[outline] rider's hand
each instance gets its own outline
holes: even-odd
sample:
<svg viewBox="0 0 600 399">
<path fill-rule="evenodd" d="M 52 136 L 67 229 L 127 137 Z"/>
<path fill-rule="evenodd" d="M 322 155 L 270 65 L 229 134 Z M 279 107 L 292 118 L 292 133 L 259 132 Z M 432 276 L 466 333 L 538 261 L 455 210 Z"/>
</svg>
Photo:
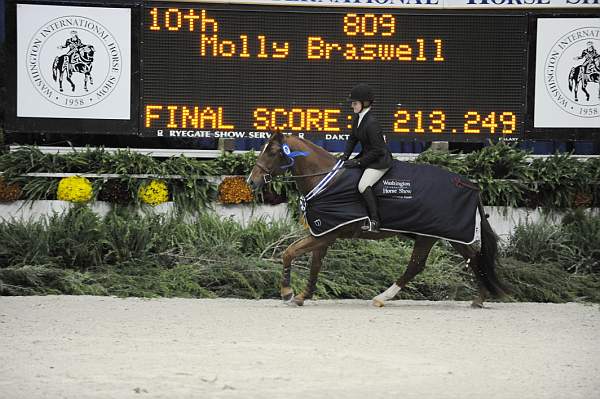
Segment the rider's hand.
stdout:
<svg viewBox="0 0 600 399">
<path fill-rule="evenodd" d="M 355 168 L 360 166 L 360 161 L 356 159 L 352 159 L 345 161 L 343 165 L 346 168 Z"/>
<path fill-rule="evenodd" d="M 336 158 L 339 162 L 340 160 L 343 161 L 347 161 L 349 157 L 342 153 L 343 154 L 338 154 L 336 157 Z"/>
</svg>

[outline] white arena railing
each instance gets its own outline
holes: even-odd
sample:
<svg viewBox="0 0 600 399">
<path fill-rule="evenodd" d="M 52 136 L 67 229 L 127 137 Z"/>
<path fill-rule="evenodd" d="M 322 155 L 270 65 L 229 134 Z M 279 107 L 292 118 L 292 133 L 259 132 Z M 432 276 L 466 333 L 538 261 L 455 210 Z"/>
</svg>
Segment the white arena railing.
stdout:
<svg viewBox="0 0 600 399">
<path fill-rule="evenodd" d="M 111 153 L 126 150 L 159 158 L 166 158 L 183 155 L 190 158 L 198 158 L 213 159 L 218 157 L 224 150 L 197 150 L 175 149 L 136 148 L 117 148 L 101 147 L 105 151 Z M 43 153 L 58 154 L 82 151 L 86 151 L 94 147 L 77 147 L 55 146 L 38 146 L 37 149 Z M 408 161 L 416 159 L 421 154 L 417 153 L 393 153 L 394 158 L 403 161 Z M 574 158 L 581 160 L 600 157 L 600 155 L 570 155 Z M 527 158 L 531 160 L 538 158 L 546 158 L 553 155 L 529 155 Z M 26 148 L 29 146 L 12 145 L 8 147 L 11 152 L 22 148 Z M 236 150 L 232 151 L 226 151 L 236 154 L 242 154 L 248 152 L 247 150 Z"/>
</svg>

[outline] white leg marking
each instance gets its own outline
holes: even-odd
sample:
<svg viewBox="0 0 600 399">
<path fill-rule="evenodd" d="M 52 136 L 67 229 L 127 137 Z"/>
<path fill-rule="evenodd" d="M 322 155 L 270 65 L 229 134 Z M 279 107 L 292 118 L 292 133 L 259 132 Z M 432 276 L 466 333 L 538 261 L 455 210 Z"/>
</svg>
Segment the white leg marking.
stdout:
<svg viewBox="0 0 600 399">
<path fill-rule="evenodd" d="M 391 299 L 395 297 L 401 289 L 398 285 L 394 283 L 393 285 L 389 287 L 386 291 L 380 294 L 374 298 L 375 301 L 384 302 Z"/>
</svg>

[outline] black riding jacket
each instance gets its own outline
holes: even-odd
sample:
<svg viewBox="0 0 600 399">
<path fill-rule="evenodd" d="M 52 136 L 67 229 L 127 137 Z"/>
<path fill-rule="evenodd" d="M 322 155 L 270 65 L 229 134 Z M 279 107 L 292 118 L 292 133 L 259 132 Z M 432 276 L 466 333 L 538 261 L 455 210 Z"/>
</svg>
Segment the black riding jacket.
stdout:
<svg viewBox="0 0 600 399">
<path fill-rule="evenodd" d="M 357 127 L 359 118 L 358 114 L 355 115 L 352 122 L 352 130 L 347 142 L 344 155 L 347 159 L 351 155 L 357 143 L 360 142 L 362 146 L 362 150 L 355 159 L 359 161 L 361 168 L 385 169 L 391 167 L 393 159 L 390 151 L 384 139 L 381 128 L 377 119 L 373 114 L 372 109 L 364 115 L 359 127 Z"/>
</svg>

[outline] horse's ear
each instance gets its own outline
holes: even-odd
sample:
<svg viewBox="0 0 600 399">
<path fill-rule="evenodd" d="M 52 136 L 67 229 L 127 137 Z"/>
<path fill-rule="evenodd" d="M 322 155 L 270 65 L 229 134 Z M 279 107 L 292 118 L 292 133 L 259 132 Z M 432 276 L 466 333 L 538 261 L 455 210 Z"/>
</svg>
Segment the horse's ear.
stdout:
<svg viewBox="0 0 600 399">
<path fill-rule="evenodd" d="M 284 143 L 283 142 L 284 137 L 282 133 L 281 132 L 277 132 L 273 134 L 272 139 L 280 144 Z"/>
</svg>

